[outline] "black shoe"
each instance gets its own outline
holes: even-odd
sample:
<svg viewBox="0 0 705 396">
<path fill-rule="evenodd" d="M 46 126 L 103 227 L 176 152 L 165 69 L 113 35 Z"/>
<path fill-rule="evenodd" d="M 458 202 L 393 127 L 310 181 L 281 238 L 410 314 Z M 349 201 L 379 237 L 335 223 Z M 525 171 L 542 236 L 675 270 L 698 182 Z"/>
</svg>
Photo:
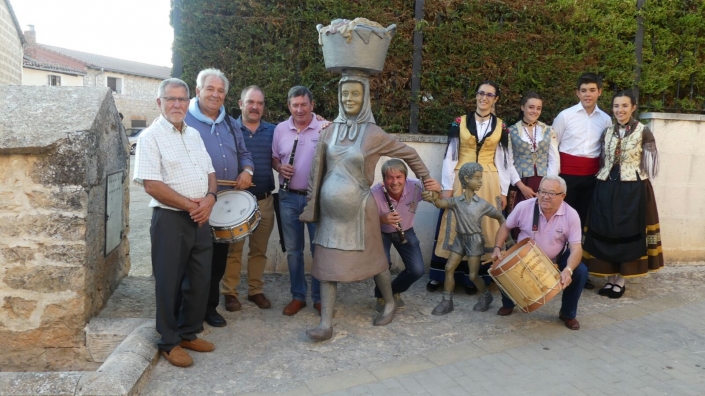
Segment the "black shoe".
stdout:
<svg viewBox="0 0 705 396">
<path fill-rule="evenodd" d="M 204 320 L 204 321 L 210 325 L 210 326 L 217 327 L 222 327 L 226 326 L 227 323 L 223 316 L 216 312 L 213 313 L 207 314 Z"/>
<path fill-rule="evenodd" d="M 598 291 L 598 294 L 602 296 L 609 296 L 609 295 L 612 290 L 613 286 L 614 285 L 610 283 L 606 283 L 604 287 Z"/>
<path fill-rule="evenodd" d="M 613 286 L 608 295 L 609 298 L 613 299 L 617 299 L 621 297 L 624 293 L 626 289 L 626 286 L 613 285 Z M 614 290 L 619 288 L 619 291 Z"/>
<path fill-rule="evenodd" d="M 440 286 L 442 286 L 442 283 L 435 283 L 434 285 L 433 281 L 429 281 L 426 286 L 427 291 L 429 292 L 433 292 L 437 291 Z"/>
<path fill-rule="evenodd" d="M 470 295 L 474 295 L 477 294 L 477 288 L 473 285 L 471 286 L 465 286 L 465 290 L 466 294 Z"/>
<path fill-rule="evenodd" d="M 595 285 L 589 280 L 587 280 L 585 285 L 584 288 L 590 290 L 595 288 Z"/>
</svg>

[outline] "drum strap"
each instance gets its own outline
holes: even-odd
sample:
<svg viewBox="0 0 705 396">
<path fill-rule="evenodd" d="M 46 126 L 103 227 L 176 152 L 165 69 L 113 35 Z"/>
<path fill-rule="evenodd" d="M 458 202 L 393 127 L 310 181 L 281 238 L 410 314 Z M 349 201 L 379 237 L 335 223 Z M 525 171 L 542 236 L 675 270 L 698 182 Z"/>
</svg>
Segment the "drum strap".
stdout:
<svg viewBox="0 0 705 396">
<path fill-rule="evenodd" d="M 533 216 L 532 229 L 533 232 L 538 232 L 539 216 L 539 209 L 538 198 L 535 203 Z"/>
<path fill-rule="evenodd" d="M 236 153 L 237 151 L 238 156 L 240 155 L 237 136 L 235 134 L 233 126 L 231 122 L 231 118 L 226 112 L 225 117 L 224 117 L 229 130 L 232 135 L 234 139 L 235 147 Z M 238 172 L 240 172 L 240 169 L 238 169 Z"/>
</svg>

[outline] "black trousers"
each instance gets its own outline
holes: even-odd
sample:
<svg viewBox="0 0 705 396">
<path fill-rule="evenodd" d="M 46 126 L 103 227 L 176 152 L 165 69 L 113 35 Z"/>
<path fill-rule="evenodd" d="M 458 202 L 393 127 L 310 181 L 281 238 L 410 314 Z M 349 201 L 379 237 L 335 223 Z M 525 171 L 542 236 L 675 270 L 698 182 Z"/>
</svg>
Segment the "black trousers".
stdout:
<svg viewBox="0 0 705 396">
<path fill-rule="evenodd" d="M 230 244 L 226 243 L 213 243 L 213 251 L 211 272 L 210 285 L 206 310 L 205 315 L 216 313 L 216 309 L 219 304 L 220 296 L 220 282 L 225 272 L 229 248 Z"/>
<path fill-rule="evenodd" d="M 213 247 L 210 231 L 208 225 L 200 227 L 192 220 L 187 212 L 158 208 L 154 208 L 150 230 L 152 250 L 151 254 L 153 271 L 155 279 L 156 309 L 156 329 L 162 335 L 158 345 L 159 350 L 169 352 L 174 347 L 179 345 L 182 340 L 196 340 L 196 333 L 202 325 L 208 295 Z"/>
<path fill-rule="evenodd" d="M 594 175 L 580 176 L 561 174 L 559 176 L 565 180 L 567 187 L 565 202 L 578 212 L 581 222 L 581 230 L 585 226 L 588 212 L 596 183 L 596 178 Z"/>
</svg>

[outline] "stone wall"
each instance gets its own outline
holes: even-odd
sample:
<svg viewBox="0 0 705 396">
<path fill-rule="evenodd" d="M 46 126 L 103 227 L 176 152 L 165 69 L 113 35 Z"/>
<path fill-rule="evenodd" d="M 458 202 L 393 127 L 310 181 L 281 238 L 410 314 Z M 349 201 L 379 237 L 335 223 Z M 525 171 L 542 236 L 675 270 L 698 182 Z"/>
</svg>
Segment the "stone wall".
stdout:
<svg viewBox="0 0 705 396">
<path fill-rule="evenodd" d="M 128 171 L 129 161 L 127 138 L 118 126 L 119 119 L 112 95 L 107 88 L 0 86 L 0 170 L 0 242 L 0 339 L 4 340 L 0 354 L 0 371 L 19 370 L 85 369 L 91 367 L 91 359 L 85 349 L 85 325 L 101 308 L 130 268 L 129 245 L 127 238 L 129 209 Z M 122 170 L 122 227 L 124 231 L 118 246 L 105 257 L 104 253 L 106 212 L 106 176 Z"/>
<path fill-rule="evenodd" d="M 660 158 L 660 174 L 652 183 L 658 204 L 663 249 L 666 262 L 705 262 L 705 180 L 703 176 L 705 165 L 705 147 L 702 143 L 705 138 L 705 116 L 701 115 L 661 113 L 644 113 L 641 120 L 646 123 L 654 133 Z"/>
<path fill-rule="evenodd" d="M 114 93 L 113 95 L 117 109 L 124 116 L 123 125 L 127 128 L 132 127 L 131 120 L 145 120 L 147 126 L 151 125 L 152 121 L 160 115 L 159 109 L 156 103 L 157 90 L 161 80 L 154 78 L 149 78 L 103 71 L 95 69 L 88 69 L 87 73 L 84 77 L 84 86 L 90 86 L 107 87 L 107 77 L 115 77 L 123 79 L 123 90 L 121 94 Z"/>
<path fill-rule="evenodd" d="M 22 44 L 8 6 L 5 0 L 0 0 L 0 84 L 7 84 L 20 85 L 22 81 L 22 63 L 23 51 Z"/>
</svg>

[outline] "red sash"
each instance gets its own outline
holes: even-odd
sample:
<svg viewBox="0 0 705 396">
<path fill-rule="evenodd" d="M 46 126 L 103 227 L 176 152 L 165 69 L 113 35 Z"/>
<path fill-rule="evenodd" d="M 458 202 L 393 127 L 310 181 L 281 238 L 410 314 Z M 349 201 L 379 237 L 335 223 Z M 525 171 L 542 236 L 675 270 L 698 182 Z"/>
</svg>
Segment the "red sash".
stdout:
<svg viewBox="0 0 705 396">
<path fill-rule="evenodd" d="M 560 173 L 568 175 L 579 176 L 585 176 L 596 175 L 599 170 L 599 157 L 594 158 L 578 157 L 566 153 L 560 152 L 560 157 L 561 169 Z"/>
</svg>

